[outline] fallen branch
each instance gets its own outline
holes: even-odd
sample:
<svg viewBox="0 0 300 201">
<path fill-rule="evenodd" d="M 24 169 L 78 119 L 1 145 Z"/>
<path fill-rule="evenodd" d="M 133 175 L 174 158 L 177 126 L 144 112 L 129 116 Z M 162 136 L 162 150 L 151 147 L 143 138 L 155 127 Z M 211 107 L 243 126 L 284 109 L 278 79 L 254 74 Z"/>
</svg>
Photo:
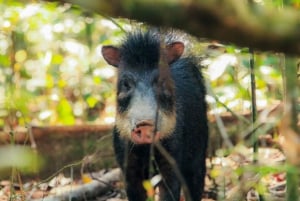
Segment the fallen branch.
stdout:
<svg viewBox="0 0 300 201">
<path fill-rule="evenodd" d="M 109 1 L 103 0 L 95 1 L 89 0 L 85 1 L 79 0 L 45 0 L 48 1 L 54 1 L 63 3 L 67 2 L 79 6 L 90 11 L 96 12 L 105 16 L 118 17 L 123 17 L 136 20 L 157 26 L 178 28 L 186 31 L 195 36 L 208 38 L 227 43 L 234 43 L 242 47 L 250 47 L 256 50 L 269 50 L 293 54 L 300 54 L 300 15 L 298 10 L 291 7 L 279 8 L 271 6 L 263 6 L 253 3 L 247 3 L 250 1 L 233 0 L 213 1 L 197 1 L 193 0 L 187 1 L 175 1 L 163 0 L 154 2 L 149 0 L 139 1 L 141 0 L 123 0 L 125 1 L 113 0 Z"/>
<path fill-rule="evenodd" d="M 16 143 L 22 143 L 29 139 L 28 138 L 29 130 L 31 130 L 32 137 L 36 140 L 45 137 L 49 137 L 49 135 L 58 135 L 61 137 L 79 137 L 84 135 L 85 134 L 97 133 L 97 135 L 106 135 L 106 133 L 112 130 L 112 125 L 74 125 L 70 126 L 33 126 L 29 128 L 24 128 L 16 129 L 16 131 L 0 131 L 0 143 L 7 142 L 11 141 L 11 136 L 13 136 Z"/>
<path fill-rule="evenodd" d="M 76 200 L 85 200 L 85 199 L 103 195 L 104 194 L 109 190 L 112 188 L 112 183 L 117 182 L 115 181 L 120 181 L 121 177 L 121 173 L 120 169 L 116 168 L 103 175 L 103 176 L 96 180 L 93 180 L 89 183 L 81 185 L 75 185 L 62 187 L 58 187 L 55 195 L 50 195 L 46 197 L 39 199 L 33 199 L 33 200 L 29 198 L 26 200 L 39 201 L 53 201 Z"/>
</svg>

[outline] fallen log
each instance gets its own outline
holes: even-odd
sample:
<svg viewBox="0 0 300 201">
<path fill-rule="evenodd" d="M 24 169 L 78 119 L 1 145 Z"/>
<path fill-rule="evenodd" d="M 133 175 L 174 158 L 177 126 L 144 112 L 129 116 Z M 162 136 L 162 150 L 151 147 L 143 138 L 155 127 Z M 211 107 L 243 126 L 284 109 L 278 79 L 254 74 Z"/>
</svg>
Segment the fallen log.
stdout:
<svg viewBox="0 0 300 201">
<path fill-rule="evenodd" d="M 96 133 L 100 135 L 104 135 L 111 130 L 112 130 L 112 125 L 73 125 L 71 126 L 30 126 L 26 128 L 22 127 L 18 128 L 14 131 L 0 131 L 0 143 L 5 143 L 9 142 L 13 138 L 14 142 L 19 143 L 23 143 L 29 139 L 31 137 L 28 135 L 32 135 L 33 139 L 37 140 L 44 137 L 51 135 L 59 135 L 62 137 L 79 137 L 83 135 L 84 134 Z"/>
<path fill-rule="evenodd" d="M 121 180 L 121 172 L 119 168 L 116 168 L 106 173 L 99 178 L 95 179 L 88 183 L 81 185 L 71 185 L 62 187 L 58 187 L 57 190 L 53 190 L 51 191 L 56 193 L 39 199 L 31 199 L 31 197 L 29 197 L 25 200 L 40 201 L 54 201 L 75 200 L 84 200 L 105 194 L 107 191 L 111 189 L 113 185 L 112 186 L 113 183 Z"/>
</svg>

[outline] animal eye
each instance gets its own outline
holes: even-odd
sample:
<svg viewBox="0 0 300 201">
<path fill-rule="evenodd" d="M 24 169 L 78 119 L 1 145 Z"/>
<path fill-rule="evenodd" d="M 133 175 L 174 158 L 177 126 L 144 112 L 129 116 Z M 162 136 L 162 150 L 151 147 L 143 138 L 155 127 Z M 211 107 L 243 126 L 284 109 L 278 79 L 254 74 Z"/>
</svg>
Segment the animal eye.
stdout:
<svg viewBox="0 0 300 201">
<path fill-rule="evenodd" d="M 123 79 L 120 84 L 120 90 L 124 92 L 127 92 L 131 90 L 134 86 L 134 84 L 133 80 L 129 79 Z"/>
<path fill-rule="evenodd" d="M 130 80 L 125 79 L 122 84 L 122 87 L 127 91 L 129 91 L 131 89 L 131 85 L 129 81 Z"/>
<path fill-rule="evenodd" d="M 129 97 L 130 97 L 131 94 L 135 85 L 135 83 L 133 79 L 129 77 L 125 76 L 127 77 L 124 76 L 120 81 L 118 87 L 118 97 L 119 99 L 123 99 Z"/>
</svg>

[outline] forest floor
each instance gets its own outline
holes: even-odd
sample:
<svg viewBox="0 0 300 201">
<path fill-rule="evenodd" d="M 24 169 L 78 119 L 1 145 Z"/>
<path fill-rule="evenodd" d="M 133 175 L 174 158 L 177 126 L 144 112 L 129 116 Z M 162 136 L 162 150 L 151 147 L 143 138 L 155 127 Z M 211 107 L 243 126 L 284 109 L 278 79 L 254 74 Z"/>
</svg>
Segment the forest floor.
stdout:
<svg viewBox="0 0 300 201">
<path fill-rule="evenodd" d="M 251 149 L 241 147 L 227 157 L 218 157 L 207 159 L 207 171 L 205 191 L 203 201 L 226 200 L 236 200 L 238 199 L 250 201 L 259 201 L 260 196 L 257 189 L 261 190 L 266 200 L 284 200 L 286 186 L 285 173 L 277 171 L 270 171 L 266 174 L 267 168 L 263 174 L 256 169 L 252 169 L 251 163 L 253 155 Z M 9 200 L 55 201 L 72 200 L 102 201 L 106 200 L 113 201 L 126 200 L 124 189 L 124 184 L 122 181 L 121 171 L 117 168 L 114 169 L 104 170 L 94 173 L 86 173 L 82 174 L 80 179 L 73 179 L 65 176 L 61 173 L 53 177 L 50 181 L 41 183 L 38 181 L 29 181 L 25 183 L 12 183 L 6 180 L 0 181 L 0 201 Z M 258 159 L 260 166 L 270 166 L 274 167 L 284 164 L 285 157 L 280 150 L 272 148 L 260 148 Z"/>
</svg>

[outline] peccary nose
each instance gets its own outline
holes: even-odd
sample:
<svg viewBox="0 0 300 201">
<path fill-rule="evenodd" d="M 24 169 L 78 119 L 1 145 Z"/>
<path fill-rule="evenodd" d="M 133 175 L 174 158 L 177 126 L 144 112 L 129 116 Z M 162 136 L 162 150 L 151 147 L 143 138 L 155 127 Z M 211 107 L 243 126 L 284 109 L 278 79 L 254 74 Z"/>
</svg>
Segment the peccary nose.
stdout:
<svg viewBox="0 0 300 201">
<path fill-rule="evenodd" d="M 159 139 L 159 132 L 156 133 L 155 136 L 154 135 L 154 123 L 151 121 L 147 120 L 143 120 L 143 121 L 138 122 L 135 127 L 132 131 L 131 133 L 132 141 L 136 144 L 150 144 L 154 141 L 160 140 Z M 153 140 L 153 136 L 154 138 Z"/>
<path fill-rule="evenodd" d="M 143 121 L 139 121 L 136 125 L 136 129 L 137 128 L 144 126 L 147 126 L 154 127 L 154 125 L 153 121 L 149 120 L 141 120 Z"/>
</svg>

